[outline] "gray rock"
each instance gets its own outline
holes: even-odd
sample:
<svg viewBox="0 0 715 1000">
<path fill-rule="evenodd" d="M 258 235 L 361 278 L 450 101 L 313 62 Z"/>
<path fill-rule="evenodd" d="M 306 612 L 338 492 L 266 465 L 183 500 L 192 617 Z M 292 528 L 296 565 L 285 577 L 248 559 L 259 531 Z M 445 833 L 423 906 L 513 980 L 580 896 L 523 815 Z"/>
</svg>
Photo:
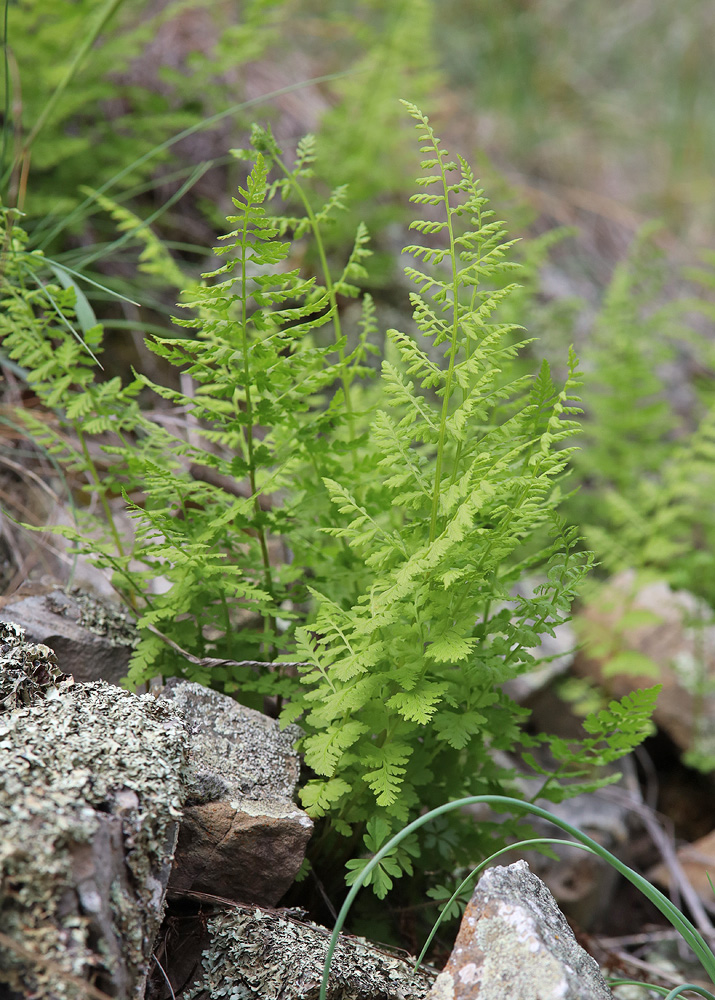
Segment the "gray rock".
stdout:
<svg viewBox="0 0 715 1000">
<path fill-rule="evenodd" d="M 50 685 L 34 691 L 34 703 L 10 710 L 0 718 L 0 981 L 21 995 L 50 1000 L 78 997 L 87 983 L 117 998 L 143 998 L 154 941 L 162 919 L 165 893 L 180 815 L 185 742 L 184 722 L 170 704 L 147 696 L 138 697 L 101 682 L 65 687 Z"/>
<path fill-rule="evenodd" d="M 312 820 L 292 802 L 299 774 L 299 757 L 292 747 L 301 731 L 293 726 L 281 731 L 277 722 L 201 685 L 172 679 L 161 694 L 182 712 L 190 731 L 189 759 L 186 774 L 186 806 L 169 887 L 169 894 L 200 893 L 273 907 L 291 885 L 301 865 L 312 829 Z"/>
<path fill-rule="evenodd" d="M 202 978 L 186 995 L 186 1000 L 217 1000 L 224 997 L 259 997 L 263 1000 L 317 1000 L 330 938 L 330 931 L 315 924 L 302 922 L 280 913 L 270 913 L 249 907 L 236 907 L 209 921 L 210 944 L 203 957 Z M 329 1000 L 423 1000 L 434 981 L 434 974 L 422 968 L 413 976 L 411 963 L 378 949 L 359 938 L 340 936 L 333 958 L 327 993 Z"/>
<path fill-rule="evenodd" d="M 66 592 L 58 587 L 45 593 L 24 594 L 20 591 L 4 604 L 0 611 L 0 622 L 13 623 L 23 628 L 29 642 L 46 645 L 54 651 L 64 669 L 79 681 L 103 680 L 118 685 L 127 672 L 129 659 L 137 638 L 130 615 L 120 609 L 80 591 Z"/>
<path fill-rule="evenodd" d="M 430 1000 L 531 1000 L 613 1000 L 613 996 L 601 974 L 596 961 L 581 948 L 547 888 L 530 870 L 525 860 L 506 867 L 497 866 L 487 870 L 481 878 L 465 911 L 453 952 L 445 969 L 439 976 L 430 994 Z"/>
</svg>

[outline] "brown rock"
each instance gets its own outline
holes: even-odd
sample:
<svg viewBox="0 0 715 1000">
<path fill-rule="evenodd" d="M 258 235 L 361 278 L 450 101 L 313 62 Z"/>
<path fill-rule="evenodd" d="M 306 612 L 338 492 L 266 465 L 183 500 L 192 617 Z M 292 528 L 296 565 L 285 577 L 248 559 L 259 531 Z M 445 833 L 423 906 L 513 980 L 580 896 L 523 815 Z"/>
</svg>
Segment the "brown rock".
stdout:
<svg viewBox="0 0 715 1000">
<path fill-rule="evenodd" d="M 715 897 L 713 890 L 715 883 L 715 829 L 708 834 L 692 843 L 680 847 L 676 853 L 677 859 L 686 877 L 702 901 L 707 904 L 712 904 Z M 649 870 L 647 874 L 648 878 L 668 888 L 671 886 L 671 876 L 667 866 L 661 863 Z"/>
<path fill-rule="evenodd" d="M 429 995 L 430 1000 L 563 1000 L 612 1000 L 613 995 L 606 984 L 594 959 L 581 948 L 547 888 L 531 871 L 524 860 L 506 867 L 495 866 L 484 873 L 464 914 L 452 955 Z"/>
<path fill-rule="evenodd" d="M 172 679 L 161 694 L 184 713 L 190 732 L 189 762 L 185 776 L 187 789 L 186 806 L 169 887 L 170 895 L 189 891 L 205 893 L 231 900 L 274 906 L 291 885 L 301 865 L 312 829 L 312 820 L 293 803 L 299 772 L 299 757 L 292 747 L 301 731 L 293 726 L 281 731 L 277 722 L 201 685 Z"/>
<path fill-rule="evenodd" d="M 186 891 L 206 893 L 234 901 L 254 902 L 266 906 L 274 906 L 292 884 L 305 854 L 306 846 L 312 831 L 312 823 L 302 810 L 283 799 L 252 800 L 244 798 L 237 801 L 225 800 L 187 808 L 182 822 L 169 889 L 170 894 L 176 895 Z"/>
</svg>

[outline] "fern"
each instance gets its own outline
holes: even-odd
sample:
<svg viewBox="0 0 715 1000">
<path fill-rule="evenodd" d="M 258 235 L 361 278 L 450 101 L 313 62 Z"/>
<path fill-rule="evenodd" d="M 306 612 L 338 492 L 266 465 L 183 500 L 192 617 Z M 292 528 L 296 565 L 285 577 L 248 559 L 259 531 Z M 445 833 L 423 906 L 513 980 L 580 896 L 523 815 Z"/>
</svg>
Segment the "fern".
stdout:
<svg viewBox="0 0 715 1000">
<path fill-rule="evenodd" d="M 310 338 L 311 331 L 330 322 L 333 311 L 329 295 L 295 270 L 281 271 L 291 245 L 276 238 L 281 228 L 263 207 L 269 192 L 267 159 L 258 151 L 254 167 L 234 203 L 238 213 L 228 219 L 235 227 L 216 251 L 228 261 L 205 276 L 207 283 L 186 296 L 182 305 L 196 314 L 197 319 L 176 320 L 181 326 L 197 329 L 198 339 L 156 338 L 152 348 L 163 359 L 185 370 L 197 386 L 193 395 L 155 385 L 142 375 L 139 380 L 190 413 L 195 422 L 198 445 L 176 440 L 166 445 L 181 462 L 182 470 L 156 467 L 148 501 L 137 513 L 146 539 L 141 556 L 158 564 L 165 559 L 174 588 L 166 597 L 154 600 L 151 615 L 141 622 L 170 630 L 180 592 L 194 593 L 203 576 L 204 607 L 191 602 L 193 623 L 186 625 L 184 639 L 198 656 L 221 655 L 235 659 L 275 659 L 279 646 L 277 618 L 300 572 L 289 565 L 276 565 L 270 553 L 271 539 L 286 533 L 287 514 L 268 500 L 289 482 L 289 469 L 304 450 L 302 440 L 312 399 L 340 378 L 345 366 L 332 347 L 318 347 Z M 267 685 L 248 671 L 216 668 L 211 678 L 229 690 L 278 692 L 279 684 Z M 167 666 L 155 660 L 140 646 L 141 667 L 130 674 L 133 682 Z M 262 617 L 261 629 L 235 629 L 235 613 L 241 610 Z M 207 466 L 217 487 L 191 477 L 191 464 Z M 234 496 L 223 484 L 245 482 L 245 498 Z M 171 506 L 184 513 L 180 522 L 166 518 Z M 167 539 L 152 556 L 151 536 Z M 215 569 L 205 573 L 208 552 L 214 553 Z M 203 637 L 211 631 L 220 638 L 207 643 Z M 231 540 L 240 532 L 245 533 L 239 547 Z M 203 512 L 187 515 L 189 503 Z"/>
<path fill-rule="evenodd" d="M 611 700 L 606 707 L 589 713 L 582 723 L 588 736 L 577 744 L 570 744 L 566 739 L 542 737 L 540 741 L 548 743 L 550 754 L 560 765 L 551 774 L 540 765 L 531 753 L 524 753 L 524 759 L 535 772 L 547 777 L 531 801 L 535 801 L 546 793 L 554 801 L 593 789 L 593 780 L 580 783 L 577 779 L 592 776 L 594 769 L 601 770 L 634 750 L 653 730 L 652 716 L 661 685 L 654 686 L 627 694 L 619 701 Z M 620 779 L 620 773 L 616 770 L 602 779 L 602 784 L 614 783 Z M 566 788 L 559 789 L 554 785 L 562 774 L 567 774 L 570 780 Z"/>
<path fill-rule="evenodd" d="M 585 538 L 605 570 L 614 573 L 629 568 L 657 572 L 674 586 L 689 589 L 715 603 L 711 569 L 715 525 L 707 498 L 713 489 L 713 442 L 715 415 L 712 399 L 694 400 L 688 418 L 676 412 L 669 397 L 673 394 L 666 377 L 684 343 L 690 341 L 689 350 L 707 364 L 711 347 L 686 327 L 690 310 L 707 311 L 706 303 L 668 298 L 662 258 L 651 242 L 651 229 L 643 231 L 628 260 L 616 269 L 596 331 L 589 363 L 592 367 L 584 428 L 587 446 L 573 458 L 576 475 L 583 488 L 569 500 L 569 518 L 583 526 Z M 694 272 L 701 281 L 708 279 L 708 271 Z"/>
<path fill-rule="evenodd" d="M 43 264 L 9 241 L 13 277 L 3 293 L 22 321 L 9 347 L 44 401 L 59 407 L 59 430 L 34 427 L 47 447 L 70 448 L 62 457 L 106 504 L 120 494 L 136 528 L 130 546 L 73 539 L 111 570 L 139 611 L 140 643 L 131 663 L 130 684 L 158 676 L 188 676 L 259 706 L 265 698 L 305 731 L 300 745 L 313 776 L 301 793 L 304 806 L 330 832 L 372 850 L 423 808 L 466 794 L 513 791 L 515 775 L 493 752 L 534 749 L 521 727 L 527 713 L 508 698 L 502 684 L 535 665 L 531 650 L 569 616 L 570 602 L 591 562 L 559 512 L 562 478 L 573 452 L 580 375 L 572 352 L 565 384 L 557 388 L 545 363 L 533 378 L 517 365 L 528 339 L 506 313 L 516 287 L 512 248 L 465 160 L 451 161 L 424 115 L 408 104 L 419 131 L 423 160 L 415 203 L 429 207 L 429 218 L 412 224 L 423 240 L 406 248 L 417 339 L 391 329 L 378 385 L 367 382 L 366 356 L 378 323 L 368 296 L 357 341 L 348 343 L 340 325 L 337 297 L 357 295 L 368 247 L 362 227 L 340 273 L 332 275 L 321 233 L 345 195 L 339 189 L 320 202 L 311 189 L 313 145 L 303 142 L 290 168 L 267 130 L 254 130 L 253 163 L 216 254 L 222 262 L 183 294 L 179 336 L 151 338 L 150 349 L 184 376 L 178 389 L 137 372 L 130 385 L 96 381 L 82 343 L 70 331 L 77 292 L 42 282 L 26 288 L 25 270 Z M 457 814 L 442 835 L 431 829 L 387 858 L 372 883 L 379 896 L 414 866 L 437 873 L 469 859 L 512 827 L 479 826 Z M 545 794 L 555 799 L 603 782 L 597 769 L 636 740 L 644 725 L 612 740 L 624 728 L 618 708 L 581 745 L 553 746 L 557 767 L 544 775 Z M 121 226 L 142 233 L 150 267 L 165 270 L 171 264 L 140 220 L 109 202 L 105 205 Z M 315 240 L 320 270 L 307 278 L 294 265 L 294 237 Z M 136 397 L 150 392 L 183 416 L 183 427 L 139 408 Z M 108 467 L 100 476 L 85 445 L 87 425 L 97 430 Z M 529 598 L 514 589 L 527 573 L 542 572 L 544 581 Z M 355 879 L 364 861 L 352 857 L 347 872 Z M 288 203 L 286 214 L 276 214 L 272 196 Z M 86 343 L 99 347 L 99 330 Z"/>
<path fill-rule="evenodd" d="M 372 417 L 373 472 L 358 496 L 343 480 L 324 479 L 339 518 L 326 532 L 347 542 L 366 582 L 351 607 L 319 595 L 314 620 L 296 633 L 307 664 L 301 670 L 306 692 L 295 696 L 286 718 L 295 718 L 298 702 L 304 706 L 302 749 L 317 775 L 302 792 L 304 804 L 318 817 L 329 811 L 338 829 L 360 828 L 368 814 L 381 820 L 389 831 L 415 815 L 418 809 L 484 788 L 511 788 L 512 775 L 494 763 L 490 751 L 518 745 L 521 710 L 504 695 L 500 684 L 534 664 L 528 649 L 569 615 L 569 602 L 590 562 L 576 550 L 576 534 L 555 514 L 560 498 L 558 483 L 571 454 L 579 374 L 572 354 L 566 386 L 556 391 L 545 365 L 536 379 L 508 374 L 523 342 L 513 342 L 514 326 L 494 319 L 511 288 L 500 280 L 514 271 L 505 237 L 465 161 L 451 162 L 423 114 L 407 105 L 418 124 L 424 172 L 413 200 L 440 213 L 411 226 L 431 240 L 405 248 L 415 263 L 405 269 L 419 290 L 411 295 L 414 318 L 430 354 L 402 332 L 388 331 L 396 360 L 383 362 L 384 405 Z M 527 568 L 546 562 L 547 581 L 532 598 L 511 598 L 511 589 Z M 546 790 L 557 797 L 568 793 L 561 780 L 583 774 L 577 748 Z M 547 530 L 553 537 L 547 547 L 527 555 L 526 544 Z M 475 850 L 479 837 L 475 830 L 460 841 L 462 851 Z M 397 860 L 381 878 L 379 892 L 402 868 Z"/>
<path fill-rule="evenodd" d="M 642 230 L 627 260 L 616 268 L 597 322 L 589 361 L 593 369 L 585 425 L 586 445 L 576 457 L 575 467 L 582 477 L 613 488 L 619 492 L 626 492 L 639 480 L 657 473 L 670 449 L 669 441 L 678 430 L 679 423 L 666 398 L 665 368 L 674 358 L 674 340 L 679 334 L 670 306 L 662 300 L 664 278 L 662 256 L 652 243 L 653 226 Z"/>
<path fill-rule="evenodd" d="M 40 251 L 26 251 L 27 235 L 17 222 L 15 210 L 1 209 L 0 216 L 4 246 L 0 271 L 0 339 L 7 357 L 22 366 L 28 384 L 49 411 L 64 406 L 64 419 L 58 421 L 22 408 L 17 417 L 37 443 L 64 465 L 67 470 L 83 475 L 85 495 L 99 500 L 105 514 L 104 533 L 92 532 L 93 543 L 100 547 L 106 543 L 120 562 L 125 558 L 124 547 L 109 506 L 108 497 L 123 486 L 132 489 L 137 483 L 110 470 L 100 472 L 89 443 L 92 437 L 111 432 L 122 441 L 142 422 L 136 400 L 139 386 L 135 383 L 123 387 L 117 377 L 101 383 L 95 379 L 96 356 L 101 353 L 102 331 L 100 324 L 86 325 L 80 332 L 75 325 L 82 293 L 74 283 L 65 280 L 64 286 L 47 280 L 48 263 Z M 87 519 L 74 509 L 79 529 L 64 532 L 72 539 L 80 540 L 87 530 Z"/>
</svg>

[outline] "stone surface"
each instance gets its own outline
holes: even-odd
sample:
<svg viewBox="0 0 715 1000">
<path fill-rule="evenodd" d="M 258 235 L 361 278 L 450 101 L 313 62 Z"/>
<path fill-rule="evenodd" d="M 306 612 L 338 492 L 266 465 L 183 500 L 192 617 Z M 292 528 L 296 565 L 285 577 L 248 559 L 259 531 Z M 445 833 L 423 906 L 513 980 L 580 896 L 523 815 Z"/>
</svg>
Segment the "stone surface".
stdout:
<svg viewBox="0 0 715 1000">
<path fill-rule="evenodd" d="M 168 892 L 174 896 L 189 892 L 209 894 L 233 901 L 245 901 L 273 907 L 291 885 L 301 865 L 313 823 L 292 801 L 299 774 L 299 759 L 292 747 L 301 732 L 294 726 L 281 731 L 277 722 L 201 685 L 171 679 L 161 695 L 179 709 L 187 721 L 190 737 L 188 765 L 186 773 L 186 806 Z"/>
<path fill-rule="evenodd" d="M 73 678 L 59 669 L 54 651 L 46 645 L 26 642 L 23 629 L 17 624 L 0 622 L 0 715 L 35 703 L 45 698 L 57 697 L 60 692 L 75 684 Z"/>
<path fill-rule="evenodd" d="M 64 1000 L 82 995 L 81 983 L 89 983 L 116 998 L 143 998 L 154 941 L 163 916 L 164 898 L 180 815 L 185 739 L 184 723 L 171 705 L 148 696 L 138 697 L 101 682 L 63 687 L 61 682 L 34 689 L 32 702 L 0 715 L 0 984 L 0 988 L 42 1000 Z M 17 633 L 6 626 L 3 637 Z"/>
<path fill-rule="evenodd" d="M 251 907 L 235 907 L 209 921 L 210 944 L 203 957 L 202 975 L 196 985 L 185 993 L 186 1000 L 217 1000 L 221 997 L 255 997 L 264 1000 L 317 1000 L 330 938 L 330 930 L 314 924 L 301 922 L 281 913 L 270 913 Z M 422 969 L 414 976 L 409 962 L 377 949 L 361 939 L 342 935 L 339 939 L 332 962 L 327 994 L 328 1000 L 423 1000 L 434 981 L 434 974 Z"/>
<path fill-rule="evenodd" d="M 524 860 L 506 867 L 496 866 L 483 874 L 465 911 L 452 955 L 429 995 L 431 1000 L 549 1000 L 612 1000 L 613 996 L 601 974 L 596 961 L 581 948 L 547 888 L 531 871 Z"/>
<path fill-rule="evenodd" d="M 704 603 L 686 591 L 673 591 L 663 580 L 642 584 L 633 571 L 621 573 L 580 613 L 575 622 L 579 636 L 585 644 L 573 664 L 577 673 L 596 680 L 610 694 L 619 697 L 633 690 L 659 683 L 663 684 L 654 715 L 655 724 L 665 731 L 680 749 L 693 753 L 701 759 L 715 759 L 715 726 L 711 725 L 715 714 L 715 629 L 712 612 Z"/>
<path fill-rule="evenodd" d="M 116 685 L 127 674 L 129 658 L 137 637 L 129 614 L 83 592 L 75 590 L 69 593 L 59 588 L 54 588 L 45 593 L 24 594 L 21 589 L 0 607 L 0 622 L 14 623 L 24 628 L 27 641 L 46 645 L 54 651 L 65 670 L 79 681 L 103 680 Z"/>
</svg>

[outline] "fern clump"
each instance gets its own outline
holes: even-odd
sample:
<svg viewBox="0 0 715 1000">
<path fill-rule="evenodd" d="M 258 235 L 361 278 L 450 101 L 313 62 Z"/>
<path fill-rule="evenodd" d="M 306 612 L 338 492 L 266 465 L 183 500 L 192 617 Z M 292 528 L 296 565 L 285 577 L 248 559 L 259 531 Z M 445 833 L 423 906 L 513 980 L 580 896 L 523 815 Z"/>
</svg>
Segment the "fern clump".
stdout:
<svg viewBox="0 0 715 1000">
<path fill-rule="evenodd" d="M 112 464 L 108 480 L 135 520 L 135 539 L 128 550 L 88 544 L 81 531 L 67 532 L 107 567 L 138 610 L 141 639 L 130 668 L 131 684 L 173 674 L 203 681 L 258 706 L 265 698 L 284 724 L 297 720 L 309 778 L 301 794 L 304 806 L 323 826 L 313 850 L 347 860 L 349 881 L 363 869 L 360 841 L 372 852 L 419 812 L 459 796 L 513 792 L 520 763 L 541 780 L 539 794 L 556 800 L 604 782 L 599 769 L 636 745 L 646 732 L 653 692 L 591 718 L 581 745 L 523 733 L 527 711 L 508 698 L 503 684 L 533 667 L 540 636 L 568 619 L 571 601 L 591 562 L 560 515 L 561 481 L 574 448 L 579 371 L 571 351 L 565 385 L 556 387 L 545 362 L 534 377 L 515 365 L 527 341 L 506 308 L 516 289 L 512 247 L 465 160 L 451 161 L 425 116 L 407 104 L 419 130 L 423 172 L 412 200 L 430 216 L 412 223 L 422 241 L 406 247 L 416 338 L 390 329 L 379 382 L 370 384 L 365 358 L 378 327 L 374 304 L 365 295 L 359 333 L 349 341 L 341 328 L 340 301 L 358 295 L 368 249 L 362 225 L 340 274 L 331 274 L 322 234 L 345 200 L 341 187 L 319 202 L 312 187 L 313 142 L 303 141 L 290 168 L 268 130 L 254 130 L 251 168 L 216 254 L 223 262 L 183 295 L 180 336 L 151 338 L 150 349 L 182 373 L 181 387 L 161 385 L 139 372 L 126 388 L 115 379 L 92 389 L 74 342 L 73 373 L 53 392 L 33 352 L 46 334 L 26 288 L 17 293 L 33 335 L 10 342 L 13 359 L 36 370 L 30 377 L 80 441 L 86 425 L 71 420 L 85 393 L 104 421 L 101 448 Z M 406 840 L 371 873 L 374 891 L 383 897 L 396 877 L 413 869 L 439 873 L 475 859 L 513 830 L 509 824 L 490 827 L 460 813 Z M 173 422 L 140 410 L 136 399 L 151 391 L 175 409 Z M 295 264 L 297 241 L 312 240 L 317 272 L 307 278 Z M 151 266 L 167 267 L 149 232 L 138 226 Z M 106 204 L 122 226 L 134 224 L 124 212 Z M 533 589 L 516 585 L 538 572 L 542 581 Z M 274 195 L 288 204 L 284 214 L 272 213 Z M 542 742 L 549 746 L 548 767 L 535 751 Z M 73 343 L 67 328 L 58 356 Z M 72 460 L 83 469 L 81 445 Z"/>
<path fill-rule="evenodd" d="M 279 617 L 290 626 L 292 605 L 305 597 L 300 566 L 274 554 L 278 539 L 289 541 L 296 514 L 290 499 L 282 506 L 271 498 L 290 487 L 296 467 L 318 461 L 310 452 L 312 438 L 328 433 L 341 419 L 330 410 L 316 414 L 316 401 L 336 383 L 342 386 L 343 409 L 350 420 L 349 387 L 360 349 L 348 357 L 336 317 L 336 295 L 352 293 L 350 282 L 359 271 L 363 238 L 361 234 L 340 278 L 323 284 L 282 267 L 291 253 L 291 242 L 279 238 L 289 227 L 300 234 L 328 217 L 338 203 L 333 195 L 318 213 L 299 218 L 271 217 L 264 206 L 277 189 L 268 180 L 269 165 L 280 153 L 267 132 L 255 131 L 254 166 L 234 202 L 237 212 L 228 220 L 235 227 L 214 251 L 227 262 L 204 276 L 204 284 L 187 295 L 181 305 L 195 315 L 176 323 L 197 333 L 195 337 L 155 338 L 152 348 L 161 358 L 185 371 L 197 386 L 191 394 L 151 383 L 143 374 L 137 379 L 192 416 L 195 442 L 167 438 L 165 448 L 183 469 L 153 466 L 149 500 L 135 510 L 143 560 L 153 561 L 174 584 L 168 593 L 154 599 L 139 623 L 175 634 L 177 597 L 187 602 L 178 642 L 199 657 L 225 658 L 233 663 L 200 668 L 191 674 L 249 698 L 251 692 L 284 698 L 295 683 L 279 669 L 255 676 L 261 661 L 274 661 L 291 637 L 279 635 Z M 129 676 L 135 682 L 167 669 L 167 648 L 155 631 L 141 642 Z M 309 161 L 309 144 L 303 144 L 285 182 L 298 190 Z M 310 334 L 323 326 L 333 326 L 336 337 L 321 347 Z M 164 539 L 152 554 L 152 539 Z M 180 518 L 166 517 L 172 509 Z"/>
</svg>

